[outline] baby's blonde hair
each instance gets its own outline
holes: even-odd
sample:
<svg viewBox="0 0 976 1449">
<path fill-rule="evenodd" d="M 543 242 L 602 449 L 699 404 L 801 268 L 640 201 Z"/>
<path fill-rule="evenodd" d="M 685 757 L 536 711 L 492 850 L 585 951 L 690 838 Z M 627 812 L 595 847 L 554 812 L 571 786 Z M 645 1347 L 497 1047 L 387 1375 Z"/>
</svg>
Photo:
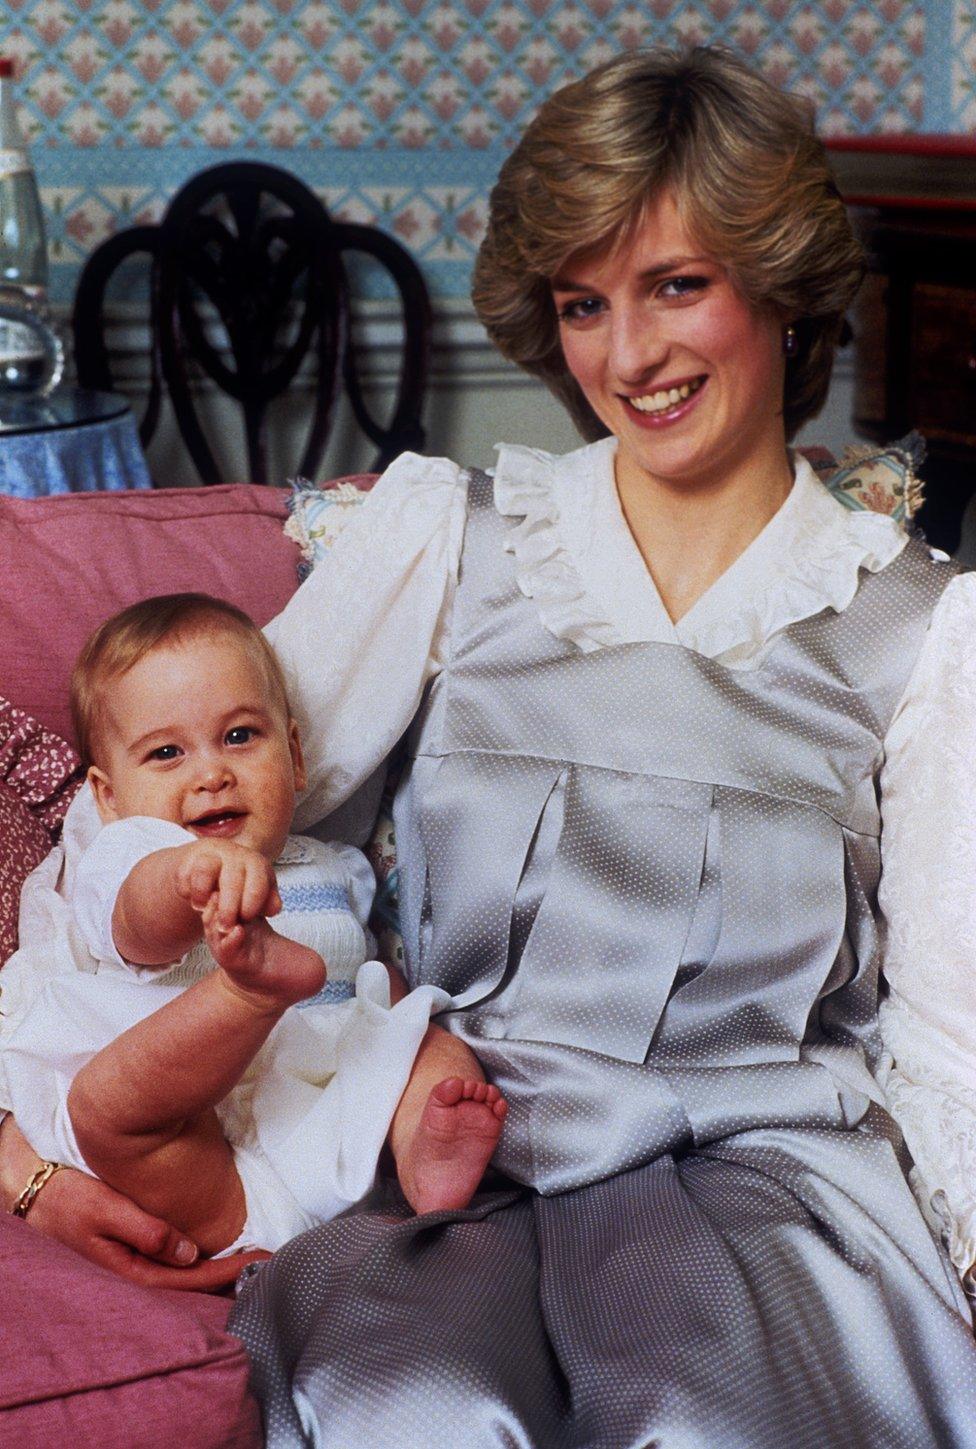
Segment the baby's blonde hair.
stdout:
<svg viewBox="0 0 976 1449">
<path fill-rule="evenodd" d="M 279 662 L 260 629 L 247 614 L 227 601 L 201 593 L 181 593 L 152 597 L 121 610 L 98 627 L 83 646 L 73 670 L 70 691 L 70 705 L 78 749 L 86 766 L 97 762 L 97 751 L 102 745 L 106 684 L 128 672 L 134 665 L 161 646 L 225 634 L 234 637 L 257 659 L 264 671 L 270 696 L 288 720 L 290 715 L 285 682 Z"/>
</svg>

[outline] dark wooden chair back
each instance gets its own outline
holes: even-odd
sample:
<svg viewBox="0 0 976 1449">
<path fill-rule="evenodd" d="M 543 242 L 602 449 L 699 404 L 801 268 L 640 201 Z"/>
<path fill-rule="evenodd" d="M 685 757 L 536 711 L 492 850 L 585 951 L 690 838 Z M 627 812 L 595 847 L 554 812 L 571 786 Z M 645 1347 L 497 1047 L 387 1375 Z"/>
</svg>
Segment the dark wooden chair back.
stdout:
<svg viewBox="0 0 976 1449">
<path fill-rule="evenodd" d="M 105 334 L 105 303 L 109 285 L 119 268 L 133 256 L 143 255 L 147 275 L 157 251 L 158 227 L 151 225 L 140 225 L 108 237 L 89 257 L 80 275 L 75 294 L 72 319 L 73 345 L 77 378 L 82 387 L 107 391 L 116 391 Z M 162 392 L 158 345 L 154 329 L 150 327 L 149 387 L 146 405 L 138 426 L 141 444 L 146 447 L 154 434 L 159 418 Z"/>
<path fill-rule="evenodd" d="M 145 444 L 157 424 L 161 389 L 168 394 L 185 445 L 203 483 L 222 482 L 220 466 L 208 440 L 199 405 L 201 379 L 208 379 L 241 407 L 251 482 L 268 482 L 268 407 L 292 387 L 300 369 L 312 362 L 315 398 L 304 447 L 293 471 L 314 477 L 324 456 L 340 387 L 344 384 L 356 422 L 379 450 L 373 466 L 380 469 L 403 449 L 423 449 L 421 414 L 427 380 L 430 331 L 430 300 L 418 267 L 397 241 L 374 228 L 334 221 L 310 189 L 290 173 L 260 163 L 236 162 L 202 171 L 176 193 L 158 227 L 140 227 L 111 238 L 93 253 L 79 279 L 73 322 L 79 381 L 86 386 L 111 386 L 108 354 L 103 340 L 106 287 L 115 267 L 138 250 L 151 258 L 152 377 L 149 404 L 139 432 Z M 399 293 L 403 318 L 403 342 L 395 402 L 389 422 L 381 421 L 368 405 L 350 332 L 350 296 L 344 256 L 363 252 L 386 269 Z"/>
</svg>

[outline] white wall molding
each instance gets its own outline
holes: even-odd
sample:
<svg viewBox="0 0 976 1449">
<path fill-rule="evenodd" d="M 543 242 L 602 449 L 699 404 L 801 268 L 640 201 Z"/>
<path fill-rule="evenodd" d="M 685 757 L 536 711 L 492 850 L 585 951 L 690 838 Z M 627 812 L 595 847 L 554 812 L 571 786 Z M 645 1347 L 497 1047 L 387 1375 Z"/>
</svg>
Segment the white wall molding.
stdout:
<svg viewBox="0 0 976 1449">
<path fill-rule="evenodd" d="M 536 386 L 533 380 L 500 357 L 490 342 L 469 301 L 440 300 L 435 304 L 431 343 L 431 383 L 455 386 L 513 385 Z M 398 303 L 392 299 L 388 301 L 363 301 L 356 304 L 353 315 L 353 336 L 363 376 L 376 385 L 392 382 L 397 374 L 401 323 Z M 113 372 L 120 388 L 146 386 L 149 374 L 149 302 L 110 304 L 106 309 L 105 335 Z M 66 339 L 70 341 L 70 317 L 63 308 L 57 318 Z M 214 340 L 220 336 L 215 323 Z"/>
</svg>

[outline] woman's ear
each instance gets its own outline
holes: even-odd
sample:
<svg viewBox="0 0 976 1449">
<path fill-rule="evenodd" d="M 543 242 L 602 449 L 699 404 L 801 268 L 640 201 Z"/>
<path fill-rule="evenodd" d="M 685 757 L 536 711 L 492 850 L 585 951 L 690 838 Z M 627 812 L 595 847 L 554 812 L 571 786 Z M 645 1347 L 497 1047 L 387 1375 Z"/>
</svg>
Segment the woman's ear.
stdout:
<svg viewBox="0 0 976 1449">
<path fill-rule="evenodd" d="M 108 824 L 119 818 L 115 804 L 113 787 L 107 774 L 96 766 L 91 766 L 87 772 L 87 781 L 93 795 L 98 813 L 102 824 Z"/>
<path fill-rule="evenodd" d="M 294 772 L 294 787 L 297 793 L 303 791 L 307 783 L 307 776 L 297 723 L 294 719 L 290 719 L 288 729 L 289 746 Z"/>
</svg>

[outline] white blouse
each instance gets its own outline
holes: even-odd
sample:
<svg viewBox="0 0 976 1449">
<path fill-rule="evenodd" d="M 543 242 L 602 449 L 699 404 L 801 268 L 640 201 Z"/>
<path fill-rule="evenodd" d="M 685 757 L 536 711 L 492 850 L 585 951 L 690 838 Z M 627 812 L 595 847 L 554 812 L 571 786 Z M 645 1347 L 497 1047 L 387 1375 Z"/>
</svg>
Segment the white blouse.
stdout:
<svg viewBox="0 0 976 1449">
<path fill-rule="evenodd" d="M 920 1198 L 930 1220 L 943 1229 L 955 1267 L 967 1278 L 976 1262 L 976 789 L 976 574 L 951 581 L 934 613 L 924 647 L 886 739 L 882 782 L 882 880 L 879 898 L 888 929 L 884 971 L 891 991 L 880 1011 L 890 1058 L 881 1077 L 916 1162 Z M 828 607 L 843 612 L 856 592 L 860 570 L 880 571 L 907 541 L 902 528 L 886 515 L 847 509 L 828 492 L 802 457 L 795 460 L 795 486 L 774 518 L 677 624 L 671 621 L 623 517 L 615 488 L 613 438 L 560 457 L 521 447 L 502 446 L 495 474 L 495 501 L 502 515 L 519 518 L 506 539 L 523 593 L 534 600 L 543 627 L 585 651 L 626 642 L 677 642 L 737 670 L 755 667 L 779 631 Z M 439 671 L 447 642 L 465 520 L 463 472 L 447 460 L 404 455 L 394 463 L 342 529 L 328 555 L 266 632 L 280 655 L 304 744 L 310 784 L 295 821 L 300 830 L 330 813 L 376 770 L 414 717 L 426 683 Z"/>
</svg>

